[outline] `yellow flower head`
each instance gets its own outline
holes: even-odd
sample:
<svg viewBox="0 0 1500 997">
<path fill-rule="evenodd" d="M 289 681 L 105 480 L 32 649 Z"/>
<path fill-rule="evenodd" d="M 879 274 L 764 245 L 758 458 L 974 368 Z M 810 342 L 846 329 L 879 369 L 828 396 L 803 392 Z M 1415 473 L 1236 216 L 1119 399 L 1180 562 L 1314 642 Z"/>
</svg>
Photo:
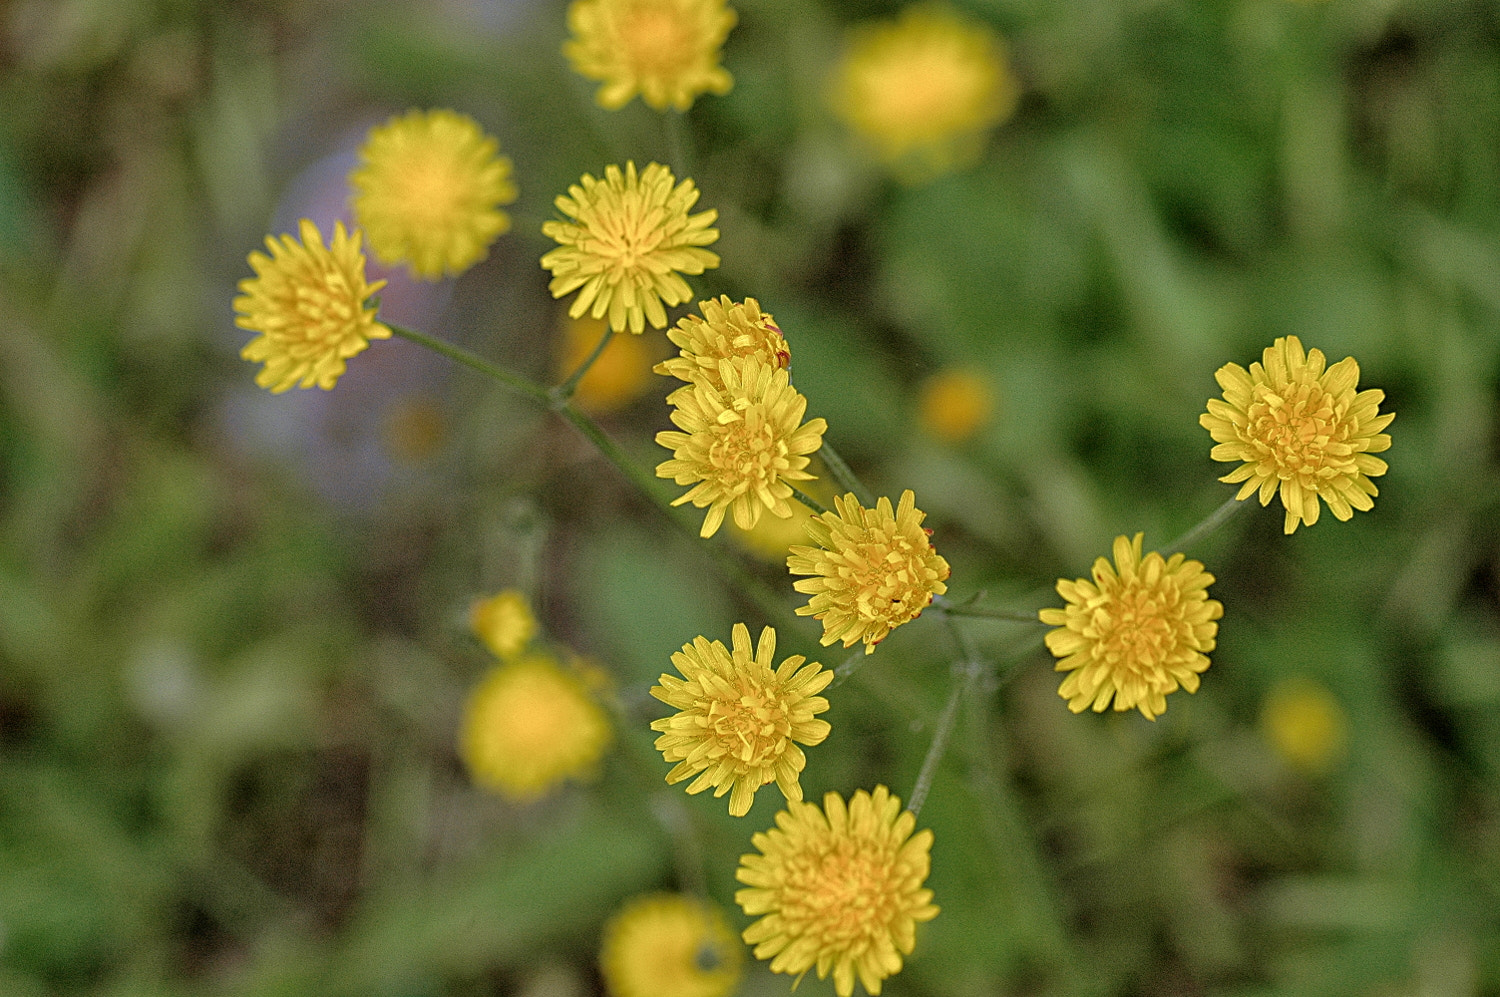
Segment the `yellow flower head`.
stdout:
<svg viewBox="0 0 1500 997">
<path fill-rule="evenodd" d="M 255 382 L 277 394 L 294 386 L 332 389 L 346 368 L 345 360 L 364 350 L 371 339 L 390 338 L 390 330 L 376 320 L 376 307 L 365 307 L 364 301 L 385 285 L 385 281 L 366 282 L 364 256 L 360 250 L 360 231 L 347 234 L 341 221 L 335 223 L 332 245 L 325 247 L 317 227 L 307 218 L 299 221 L 300 244 L 289 235 L 265 240 L 272 256 L 253 250 L 247 260 L 257 276 L 239 281 L 240 296 L 233 301 L 237 326 L 261 334 L 242 349 L 241 358 L 265 363 Z"/>
<path fill-rule="evenodd" d="M 1279 338 L 1248 371 L 1233 362 L 1217 370 L 1215 378 L 1223 389 L 1223 400 L 1211 399 L 1199 421 L 1217 443 L 1210 452 L 1214 460 L 1245 462 L 1220 481 L 1244 484 L 1235 498 L 1243 500 L 1258 490 L 1262 507 L 1278 492 L 1285 511 L 1284 532 L 1291 535 L 1300 523 L 1315 524 L 1319 517 L 1321 498 L 1341 522 L 1351 519 L 1353 510 L 1369 511 L 1379 490 L 1369 478 L 1387 473 L 1387 462 L 1371 455 L 1389 449 L 1391 437 L 1383 432 L 1395 415 L 1378 413 L 1384 392 L 1375 388 L 1355 393 L 1360 371 L 1352 356 L 1325 370 L 1325 355 L 1316 348 L 1305 354 L 1297 336 Z"/>
<path fill-rule="evenodd" d="M 709 903 L 681 894 L 658 893 L 635 898 L 621 909 L 605 926 L 599 964 L 610 997 L 727 997 L 736 987 L 742 974 L 743 950 L 720 910 Z"/>
<path fill-rule="evenodd" d="M 498 142 L 468 116 L 442 109 L 425 112 L 413 110 L 372 129 L 359 152 L 361 165 L 350 174 L 355 217 L 368 235 L 370 249 L 383 264 L 406 263 L 412 275 L 431 280 L 462 272 L 484 258 L 492 241 L 510 228 L 510 217 L 498 207 L 513 201 L 517 192 L 511 181 L 511 160 L 498 154 Z"/>
<path fill-rule="evenodd" d="M 919 415 L 922 426 L 934 437 L 948 443 L 961 443 L 973 437 L 987 422 L 994 406 L 994 395 L 988 381 L 973 371 L 953 368 L 937 372 L 923 383 L 919 399 Z"/>
<path fill-rule="evenodd" d="M 699 93 L 727 94 L 732 86 L 732 76 L 719 65 L 720 49 L 736 21 L 736 13 L 721 0 L 575 0 L 568 9 L 568 25 L 573 37 L 564 44 L 563 52 L 580 76 L 604 82 L 595 97 L 600 107 L 617 110 L 639 92 L 644 102 L 653 109 L 687 111 Z"/>
<path fill-rule="evenodd" d="M 1347 743 L 1347 725 L 1346 714 L 1339 702 L 1325 686 L 1309 678 L 1297 677 L 1279 681 L 1269 693 L 1262 707 L 1261 728 L 1267 740 L 1279 756 L 1296 768 L 1315 775 L 1326 773 L 1343 758 Z"/>
<path fill-rule="evenodd" d="M 880 497 L 874 509 L 864 508 L 852 493 L 834 500 L 835 510 L 810 519 L 807 531 L 818 546 L 792 546 L 787 564 L 791 574 L 814 576 L 794 583 L 795 590 L 813 595 L 811 601 L 795 611 L 824 621 L 823 645 L 842 640 L 845 648 L 863 640 L 868 654 L 891 630 L 919 616 L 935 595 L 945 594 L 950 568 L 945 559 L 937 555 L 922 524 L 926 514 L 915 507 L 913 491 L 906 490 L 893 514 L 889 498 Z"/>
<path fill-rule="evenodd" d="M 736 891 L 735 900 L 749 916 L 761 918 L 742 933 L 758 959 L 771 959 L 771 971 L 799 975 L 815 967 L 820 980 L 832 972 L 838 997 L 851 997 L 856 976 L 868 994 L 879 995 L 883 980 L 899 971 L 915 944 L 915 924 L 932 920 L 940 909 L 931 903 L 933 893 L 922 886 L 929 872 L 933 833 L 928 829 L 913 835 L 916 818 L 882 785 L 872 793 L 859 789 L 847 805 L 837 792 L 826 793 L 822 810 L 813 803 L 792 803 L 776 817 L 777 828 L 753 835 L 752 844 L 761 853 L 742 855 L 735 877 L 749 888 Z"/>
<path fill-rule="evenodd" d="M 469 620 L 471 629 L 498 658 L 509 659 L 520 654 L 537 632 L 537 623 L 527 599 L 518 589 L 507 589 L 493 596 L 475 601 L 471 606 Z"/>
<path fill-rule="evenodd" d="M 701 380 L 717 388 L 724 388 L 718 370 L 720 360 L 753 357 L 771 366 L 785 368 L 790 365 L 790 351 L 786 340 L 770 314 L 761 312 L 757 299 L 747 298 L 743 303 L 734 303 L 725 295 L 715 300 L 702 301 L 698 304 L 703 317 L 689 315 L 680 320 L 666 335 L 680 350 L 679 356 L 660 363 L 654 369 L 656 373 L 671 376 L 686 382 Z"/>
<path fill-rule="evenodd" d="M 653 360 L 662 354 L 658 342 L 639 337 L 612 336 L 610 342 L 575 387 L 573 399 L 583 410 L 597 415 L 618 411 L 644 395 L 652 385 Z M 559 378 L 567 379 L 592 353 L 609 326 L 601 319 L 583 317 L 565 319 L 559 359 Z"/>
<path fill-rule="evenodd" d="M 985 133 L 1013 113 L 1020 93 L 1001 40 L 989 27 L 962 17 L 942 4 L 919 4 L 907 8 L 896 21 L 865 25 L 852 30 L 847 52 L 838 69 L 831 96 L 835 112 L 887 162 L 910 167 L 915 178 L 940 172 L 977 156 Z"/>
<path fill-rule="evenodd" d="M 650 694 L 680 712 L 650 724 L 661 735 L 654 744 L 667 761 L 679 763 L 665 777 L 669 785 L 698 776 L 686 789 L 690 795 L 714 786 L 716 798 L 730 792 L 729 813 L 736 817 L 748 813 L 759 787 L 774 781 L 788 801 L 802 800 L 799 776 L 807 759 L 797 743 L 813 747 L 825 740 L 831 725 L 814 717 L 830 708 L 827 700 L 818 695 L 834 677 L 817 662 L 805 665 L 802 655 L 790 656 L 773 670 L 776 640 L 775 629 L 765 626 L 752 656 L 748 627 L 737 623 L 732 630 L 732 650 L 700 636 L 671 657 L 682 678 L 663 673 Z"/>
<path fill-rule="evenodd" d="M 539 797 L 565 778 L 582 776 L 594 768 L 613 737 L 606 714 L 589 692 L 584 677 L 563 669 L 548 656 L 534 655 L 493 669 L 472 692 L 466 705 L 460 733 L 459 750 L 476 782 L 521 802 Z"/>
<path fill-rule="evenodd" d="M 1074 714 L 1090 707 L 1100 713 L 1114 700 L 1115 711 L 1137 708 L 1151 721 L 1166 709 L 1165 696 L 1180 687 L 1196 692 L 1200 675 L 1210 664 L 1205 652 L 1213 650 L 1222 604 L 1207 597 L 1206 589 L 1214 580 L 1201 563 L 1178 553 L 1166 561 L 1154 550 L 1142 558 L 1143 534 L 1137 533 L 1132 541 L 1121 535 L 1113 542 L 1114 567 L 1102 556 L 1093 564 L 1093 581 L 1059 579 L 1056 588 L 1068 605 L 1039 611 L 1040 622 L 1059 628 L 1047 633 L 1046 645 L 1059 660 L 1055 670 L 1070 672 L 1058 691 Z"/>
<path fill-rule="evenodd" d="M 715 534 L 730 509 L 739 528 L 753 529 L 765 509 L 782 518 L 791 517 L 792 483 L 814 479 L 805 469 L 810 455 L 820 448 L 827 421 L 818 417 L 803 424 L 807 399 L 790 386 L 788 371 L 753 359 L 719 361 L 722 390 L 700 380 L 678 389 L 667 398 L 674 407 L 670 418 L 682 431 L 658 432 L 656 442 L 674 452 L 674 458 L 657 465 L 656 476 L 674 479 L 678 485 L 697 484 L 673 502 L 674 506 L 691 501 L 696 508 L 709 507 L 700 534 L 706 538 Z"/>
<path fill-rule="evenodd" d="M 688 215 L 700 195 L 690 178 L 677 185 L 670 169 L 652 162 L 639 175 L 630 161 L 623 174 L 616 165 L 607 166 L 603 182 L 587 174 L 554 204 L 570 221 L 547 221 L 542 231 L 560 244 L 541 258 L 541 265 L 554 274 L 548 288 L 555 299 L 582 287 L 568 314 L 577 319 L 591 309 L 594 318 L 608 317 L 612 330 L 641 333 L 648 318 L 655 329 L 666 325 L 665 305 L 674 306 L 690 299 L 692 292 L 680 274 L 699 274 L 720 264 L 718 255 L 701 247 L 717 241 L 719 230 L 709 227 L 718 216 L 715 209 Z"/>
</svg>

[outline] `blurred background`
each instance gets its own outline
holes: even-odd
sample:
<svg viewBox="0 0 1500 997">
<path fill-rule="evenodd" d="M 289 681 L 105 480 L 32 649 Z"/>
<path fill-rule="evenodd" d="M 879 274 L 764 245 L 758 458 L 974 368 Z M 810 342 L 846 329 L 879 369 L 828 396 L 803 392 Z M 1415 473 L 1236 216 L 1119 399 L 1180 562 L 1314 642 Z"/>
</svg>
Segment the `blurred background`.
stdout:
<svg viewBox="0 0 1500 997">
<path fill-rule="evenodd" d="M 965 621 L 1000 678 L 966 709 L 920 822 L 936 832 L 931 885 L 942 908 L 888 994 L 1499 995 L 1500 977 L 1500 5 L 1490 0 L 955 0 L 957 10 L 1005 39 L 1020 101 L 963 162 L 917 175 L 886 167 L 836 115 L 828 96 L 851 26 L 895 16 L 902 5 L 874 0 L 742 0 L 722 58 L 736 85 L 671 122 L 639 103 L 606 113 L 560 54 L 567 6 L 559 0 L 314 3 L 307 0 L 10 0 L 0 15 L 0 995 L 583 996 L 597 994 L 600 927 L 633 894 L 703 884 L 739 931 L 733 867 L 781 805 L 769 788 L 746 819 L 668 786 L 647 725 L 666 711 L 645 692 L 683 642 L 775 622 L 783 651 L 839 664 L 809 621 L 768 620 L 709 554 L 712 547 L 797 605 L 777 556 L 786 537 L 687 539 L 561 420 L 398 339 L 372 345 L 332 392 L 257 390 L 229 304 L 264 236 L 347 215 L 346 173 L 366 129 L 412 107 L 450 107 L 477 118 L 515 164 L 514 227 L 471 272 L 436 285 L 391 275 L 384 313 L 548 382 L 593 343 L 547 295 L 540 226 L 567 185 L 614 162 L 669 161 L 720 214 L 722 268 L 690 281 L 698 295 L 755 296 L 790 337 L 797 383 L 842 453 L 878 494 L 913 488 L 952 570 L 951 594 L 1021 611 L 1059 604 L 1054 580 L 1083 576 L 1116 535 L 1145 531 L 1147 549 L 1185 531 L 1231 494 L 1198 421 L 1222 363 L 1250 364 L 1279 335 L 1357 361 L 1398 419 L 1374 511 L 1282 535 L 1280 508 L 1248 510 L 1196 547 L 1226 612 L 1200 693 L 1172 695 L 1165 716 L 1069 714 L 1035 624 Z M 548 641 L 591 658 L 611 677 L 618 730 L 598 775 L 522 805 L 473 786 L 455 748 L 464 698 L 492 661 L 466 626 L 471 600 L 510 586 L 529 595 Z M 901 629 L 832 697 L 832 736 L 809 754 L 808 796 L 883 784 L 908 795 L 949 688 L 955 649 L 934 619 Z M 584 401 L 643 466 L 663 460 L 664 381 L 640 372 L 669 351 L 658 332 L 614 347 Z M 753 964 L 739 992 L 784 995 L 791 981 Z"/>
</svg>

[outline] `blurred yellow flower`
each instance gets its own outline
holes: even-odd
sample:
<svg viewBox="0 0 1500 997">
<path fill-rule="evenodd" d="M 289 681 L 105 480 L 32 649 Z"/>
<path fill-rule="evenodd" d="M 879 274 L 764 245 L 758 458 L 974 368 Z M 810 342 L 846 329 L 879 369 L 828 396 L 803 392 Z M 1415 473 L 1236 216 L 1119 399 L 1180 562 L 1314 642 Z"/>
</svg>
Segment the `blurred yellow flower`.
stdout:
<svg viewBox="0 0 1500 997">
<path fill-rule="evenodd" d="M 814 967 L 820 980 L 832 973 L 838 997 L 852 996 L 856 977 L 868 994 L 879 995 L 884 979 L 899 972 L 915 945 L 915 924 L 932 920 L 940 911 L 923 885 L 930 869 L 931 830 L 913 834 L 916 818 L 882 785 L 872 793 L 859 789 L 847 805 L 837 792 L 826 793 L 822 810 L 813 803 L 790 803 L 776 818 L 777 827 L 751 837 L 758 854 L 743 854 L 735 877 L 748 888 L 738 890 L 734 898 L 748 916 L 761 918 L 742 933 L 758 959 L 771 959 L 770 970 L 799 976 Z"/>
<path fill-rule="evenodd" d="M 654 328 L 666 326 L 665 305 L 674 306 L 690 299 L 693 294 L 680 274 L 699 274 L 720 264 L 718 255 L 701 247 L 717 241 L 719 230 L 709 227 L 718 216 L 715 209 L 688 215 L 700 195 L 690 178 L 677 185 L 670 169 L 652 162 L 639 175 L 630 161 L 623 174 L 616 165 L 607 166 L 603 182 L 587 174 L 554 204 L 570 221 L 547 221 L 541 228 L 560 245 L 543 256 L 540 264 L 554 274 L 548 288 L 555 299 L 582 288 L 568 312 L 575 319 L 590 311 L 595 319 L 607 316 L 612 330 L 641 333 L 648 318 Z"/>
<path fill-rule="evenodd" d="M 682 430 L 657 433 L 657 444 L 674 451 L 674 457 L 656 466 L 657 477 L 672 478 L 679 485 L 696 485 L 672 503 L 708 507 L 700 536 L 713 537 L 731 508 L 735 523 L 743 529 L 753 529 L 764 509 L 781 518 L 791 517 L 792 483 L 814 479 L 806 469 L 810 455 L 820 448 L 827 421 L 818 417 L 803 424 L 807 399 L 790 386 L 788 371 L 751 359 L 720 361 L 720 375 L 724 388 L 720 390 L 701 380 L 678 389 L 667 398 L 674 407 L 670 419 Z"/>
<path fill-rule="evenodd" d="M 537 632 L 537 623 L 525 595 L 516 589 L 507 589 L 487 598 L 476 600 L 470 608 L 469 620 L 471 629 L 497 657 L 507 660 L 520 654 Z"/>
<path fill-rule="evenodd" d="M 1328 772 L 1344 757 L 1348 736 L 1346 714 L 1339 702 L 1324 685 L 1307 677 L 1293 677 L 1278 682 L 1266 697 L 1261 712 L 1261 727 L 1265 737 L 1277 754 L 1292 766 L 1314 775 Z"/>
<path fill-rule="evenodd" d="M 1369 511 L 1379 490 L 1369 478 L 1387 473 L 1387 463 L 1371 455 L 1389 449 L 1392 438 L 1383 432 L 1395 415 L 1378 413 L 1385 392 L 1374 388 L 1356 393 L 1360 367 L 1351 356 L 1325 370 L 1325 355 L 1316 348 L 1305 354 L 1297 336 L 1279 338 L 1248 371 L 1233 362 L 1220 368 L 1214 376 L 1223 390 L 1223 400 L 1211 399 L 1199 421 L 1216 442 L 1210 454 L 1214 460 L 1245 462 L 1220 481 L 1244 484 L 1235 498 L 1242 500 L 1258 490 L 1262 507 L 1278 492 L 1285 511 L 1284 532 L 1291 535 L 1301 523 L 1313 526 L 1319 517 L 1321 497 L 1339 521 L 1350 520 L 1353 510 Z"/>
<path fill-rule="evenodd" d="M 831 725 L 814 717 L 830 708 L 827 699 L 817 695 L 832 681 L 833 673 L 799 655 L 790 656 L 773 670 L 777 634 L 772 627 L 764 627 L 752 656 L 749 631 L 743 623 L 733 625 L 731 650 L 700 636 L 671 657 L 683 679 L 664 672 L 650 694 L 680 712 L 653 722 L 650 728 L 661 733 L 655 744 L 667 761 L 678 763 L 665 778 L 670 785 L 697 775 L 686 791 L 692 795 L 713 786 L 716 798 L 730 792 L 729 813 L 735 817 L 748 813 L 759 787 L 774 781 L 788 801 L 802 800 L 799 776 L 807 759 L 798 744 L 814 746 L 825 740 Z"/>
<path fill-rule="evenodd" d="M 605 712 L 590 694 L 584 676 L 562 669 L 550 656 L 534 655 L 494 668 L 472 692 L 466 705 L 460 733 L 459 750 L 475 782 L 511 799 L 526 801 L 539 797 L 564 779 L 583 776 L 595 767 L 613 737 Z"/>
<path fill-rule="evenodd" d="M 911 179 L 921 179 L 977 158 L 986 132 L 1013 114 L 1019 98 L 1019 84 L 1012 73 L 1002 40 L 990 27 L 962 16 L 944 4 L 924 3 L 907 7 L 897 20 L 863 25 L 851 30 L 847 50 L 832 85 L 831 99 L 835 111 L 881 158 L 908 171 Z"/>
<path fill-rule="evenodd" d="M 405 263 L 413 275 L 430 280 L 462 272 L 486 256 L 490 244 L 510 227 L 510 217 L 498 207 L 513 201 L 517 192 L 511 180 L 511 160 L 498 154 L 498 141 L 485 133 L 472 118 L 447 109 L 424 111 L 414 110 L 371 129 L 359 151 L 360 165 L 350 174 L 355 218 L 367 234 L 371 251 L 383 264 Z"/>
<path fill-rule="evenodd" d="M 342 223 L 336 221 L 331 246 L 325 247 L 317 227 L 307 218 L 299 222 L 300 243 L 290 235 L 265 239 L 272 256 L 253 250 L 247 260 L 257 276 L 239 281 L 241 296 L 234 299 L 237 326 L 261 334 L 242 349 L 241 358 L 265 364 L 255 383 L 278 394 L 294 386 L 332 389 L 346 368 L 345 360 L 364 350 L 371 339 L 389 338 L 391 330 L 376 320 L 376 307 L 365 307 L 365 301 L 385 284 L 385 280 L 366 282 L 364 256 L 360 251 L 360 231 L 347 234 Z"/>
<path fill-rule="evenodd" d="M 1074 714 L 1090 707 L 1100 713 L 1114 700 L 1115 711 L 1137 708 L 1150 721 L 1166 709 L 1165 696 L 1180 687 L 1196 692 L 1200 675 L 1210 664 L 1205 652 L 1213 650 L 1222 604 L 1207 597 L 1206 589 L 1214 580 L 1201 563 L 1178 553 L 1166 561 L 1154 550 L 1142 558 L 1143 534 L 1137 533 L 1133 540 L 1118 536 L 1113 545 L 1114 567 L 1102 556 L 1093 564 L 1093 581 L 1059 579 L 1056 588 L 1068 605 L 1039 611 L 1040 622 L 1059 628 L 1048 632 L 1045 644 L 1059 660 L 1055 670 L 1070 672 L 1058 691 Z"/>
<path fill-rule="evenodd" d="M 680 894 L 658 893 L 635 898 L 624 906 L 604 927 L 599 966 L 610 997 L 727 997 L 736 988 L 742 974 L 743 950 L 720 910 L 708 902 Z"/>
<path fill-rule="evenodd" d="M 761 516 L 755 526 L 749 530 L 743 530 L 733 523 L 732 519 L 727 521 L 725 527 L 730 538 L 742 548 L 758 558 L 772 564 L 784 564 L 792 547 L 807 540 L 806 525 L 813 515 L 812 510 L 797 500 L 790 503 L 791 517 L 784 519 L 774 516 Z"/>
<path fill-rule="evenodd" d="M 994 394 L 989 382 L 973 371 L 955 368 L 937 372 L 922 383 L 919 399 L 919 418 L 922 426 L 933 436 L 947 443 L 960 443 L 973 437 L 988 422 L 994 406 Z"/>
<path fill-rule="evenodd" d="M 698 303 L 702 316 L 688 315 L 667 331 L 668 339 L 680 348 L 679 355 L 656 365 L 655 372 L 687 382 L 702 380 L 717 388 L 724 388 L 718 370 L 719 360 L 752 357 L 772 366 L 784 368 L 790 366 L 790 351 L 786 340 L 770 314 L 762 312 L 756 299 L 748 298 L 738 304 L 725 296 Z"/>
<path fill-rule="evenodd" d="M 652 383 L 653 360 L 660 355 L 653 342 L 642 337 L 613 336 L 606 347 L 576 386 L 573 397 L 580 408 L 595 415 L 618 411 L 644 395 Z M 603 320 L 586 317 L 570 318 L 564 319 L 558 368 L 559 378 L 569 377 L 591 354 L 609 327 Z"/>
<path fill-rule="evenodd" d="M 796 608 L 797 615 L 810 615 L 824 622 L 823 645 L 842 640 L 845 648 L 863 640 L 867 654 L 896 627 L 918 617 L 936 595 L 945 594 L 950 565 L 933 550 L 928 531 L 921 526 L 926 514 L 915 507 L 913 491 L 906 490 L 894 512 L 888 498 L 880 497 L 873 509 L 864 508 L 852 493 L 834 500 L 835 510 L 809 519 L 808 533 L 818 546 L 791 546 L 787 564 L 791 574 L 815 576 L 795 582 L 795 590 L 813 595 L 807 606 Z"/>
<path fill-rule="evenodd" d="M 595 96 L 599 105 L 612 111 L 625 105 L 637 92 L 652 109 L 686 111 L 700 93 L 728 94 L 733 79 L 719 64 L 721 46 L 738 18 L 723 0 L 575 0 L 568 9 L 568 25 L 572 35 L 562 50 L 580 76 L 604 82 Z"/>
</svg>

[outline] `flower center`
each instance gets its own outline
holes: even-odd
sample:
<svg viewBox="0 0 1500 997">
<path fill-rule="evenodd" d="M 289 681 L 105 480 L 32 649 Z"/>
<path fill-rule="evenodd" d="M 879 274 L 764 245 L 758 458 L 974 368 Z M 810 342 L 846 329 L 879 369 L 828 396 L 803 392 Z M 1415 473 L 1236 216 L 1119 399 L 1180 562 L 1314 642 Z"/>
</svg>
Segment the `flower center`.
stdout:
<svg viewBox="0 0 1500 997">
<path fill-rule="evenodd" d="M 932 596 L 929 583 L 920 569 L 921 558 L 909 539 L 899 534 L 876 539 L 858 546 L 857 564 L 847 569 L 846 577 L 856 591 L 856 605 L 861 616 L 866 619 L 887 621 L 897 625 L 910 619 L 928 605 Z"/>
<path fill-rule="evenodd" d="M 1332 396 L 1316 383 L 1289 384 L 1279 395 L 1268 384 L 1255 385 L 1255 398 L 1247 412 L 1246 436 L 1261 461 L 1272 463 L 1279 478 L 1326 476 L 1327 471 L 1355 473 L 1353 455 L 1330 452 L 1330 443 L 1345 443 L 1349 428 Z"/>
<path fill-rule="evenodd" d="M 780 755 L 790 737 L 791 727 L 785 704 L 779 697 L 769 696 L 742 679 L 739 684 L 737 698 L 728 695 L 716 698 L 709 704 L 708 721 L 726 755 L 747 764 L 761 764 Z"/>
<path fill-rule="evenodd" d="M 930 50 L 910 55 L 880 80 L 875 96 L 883 119 L 892 126 L 908 129 L 918 133 L 944 133 L 967 113 L 980 84 L 971 67 L 960 62 L 957 53 L 939 50 Z"/>
<path fill-rule="evenodd" d="M 452 162 L 445 156 L 433 150 L 413 150 L 397 176 L 397 201 L 404 212 L 409 212 L 414 227 L 446 224 L 459 206 L 462 194 Z"/>
<path fill-rule="evenodd" d="M 1098 646 L 1106 660 L 1112 665 L 1142 674 L 1150 674 L 1160 669 L 1171 652 L 1183 643 L 1184 637 L 1178 633 L 1181 621 L 1173 618 L 1176 600 L 1161 586 L 1149 587 L 1130 585 L 1116 592 L 1113 597 L 1110 615 L 1098 638 Z"/>
<path fill-rule="evenodd" d="M 625 12 L 619 25 L 619 37 L 622 54 L 639 74 L 650 75 L 675 72 L 687 62 L 692 39 L 691 33 L 681 14 L 670 7 L 659 2 L 637 3 Z"/>
<path fill-rule="evenodd" d="M 299 328 L 287 330 L 294 333 L 300 332 L 305 340 L 320 342 L 337 335 L 340 330 L 349 328 L 358 304 L 354 299 L 354 294 L 343 274 L 336 269 L 330 268 L 321 272 L 314 272 L 291 284 L 291 298 L 286 312 L 297 315 Z"/>
<path fill-rule="evenodd" d="M 890 856 L 867 841 L 856 842 L 845 839 L 833 841 L 832 846 L 814 854 L 804 853 L 788 860 L 781 913 L 788 922 L 804 926 L 804 930 L 819 937 L 824 946 L 851 951 L 855 942 L 868 941 L 891 922 L 898 872 Z"/>
<path fill-rule="evenodd" d="M 771 483 L 790 466 L 786 441 L 780 438 L 771 425 L 763 420 L 751 418 L 739 418 L 723 427 L 709 450 L 709 462 L 717 469 L 728 493 L 738 495 Z"/>
</svg>

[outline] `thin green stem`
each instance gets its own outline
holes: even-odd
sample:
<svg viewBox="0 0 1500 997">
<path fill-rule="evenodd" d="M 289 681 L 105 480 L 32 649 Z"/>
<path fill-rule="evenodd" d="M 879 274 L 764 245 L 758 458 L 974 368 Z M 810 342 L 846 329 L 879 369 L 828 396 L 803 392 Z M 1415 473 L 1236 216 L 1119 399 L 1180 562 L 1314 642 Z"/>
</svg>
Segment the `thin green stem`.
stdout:
<svg viewBox="0 0 1500 997">
<path fill-rule="evenodd" d="M 583 379 L 611 342 L 614 332 L 612 328 L 606 327 L 604 334 L 593 350 L 577 369 L 561 384 L 552 390 L 553 397 L 559 399 L 570 399 L 574 394 L 579 383 Z"/>
<path fill-rule="evenodd" d="M 944 596 L 934 596 L 932 607 L 941 613 L 950 616 L 983 618 L 1028 623 L 1040 623 L 1036 614 L 1027 612 L 994 608 L 980 607 L 965 603 L 956 603 Z"/>
<path fill-rule="evenodd" d="M 873 495 L 854 473 L 825 437 L 818 452 L 842 491 L 854 494 L 861 504 L 867 507 L 876 505 Z"/>
<path fill-rule="evenodd" d="M 692 159 L 692 144 L 686 132 L 685 113 L 668 110 L 662 113 L 663 124 L 669 165 L 676 171 L 678 181 L 691 176 L 694 166 Z"/>
<path fill-rule="evenodd" d="M 907 807 L 914 815 L 918 815 L 929 793 L 956 722 L 959 706 L 966 693 L 972 688 L 980 672 L 980 664 L 969 659 L 954 665 L 955 674 L 952 688 L 936 727 L 930 747 L 924 759 L 914 786 L 908 798 Z"/>
<path fill-rule="evenodd" d="M 792 497 L 816 514 L 825 514 L 828 510 L 816 500 L 795 488 L 792 488 Z"/>
<path fill-rule="evenodd" d="M 549 388 L 505 369 L 462 348 L 411 329 L 385 322 L 393 334 L 434 351 L 495 380 L 518 393 L 528 396 L 545 405 L 553 405 L 553 400 Z"/>
<path fill-rule="evenodd" d="M 1193 544 L 1205 538 L 1227 522 L 1242 508 L 1249 505 L 1249 501 L 1240 501 L 1232 496 L 1199 523 L 1171 543 L 1162 548 L 1169 554 L 1186 550 Z"/>
<path fill-rule="evenodd" d="M 864 647 L 860 648 L 850 653 L 834 670 L 834 678 L 828 687 L 830 690 L 837 687 L 850 678 L 853 674 L 866 660 L 869 656 Z"/>
</svg>

